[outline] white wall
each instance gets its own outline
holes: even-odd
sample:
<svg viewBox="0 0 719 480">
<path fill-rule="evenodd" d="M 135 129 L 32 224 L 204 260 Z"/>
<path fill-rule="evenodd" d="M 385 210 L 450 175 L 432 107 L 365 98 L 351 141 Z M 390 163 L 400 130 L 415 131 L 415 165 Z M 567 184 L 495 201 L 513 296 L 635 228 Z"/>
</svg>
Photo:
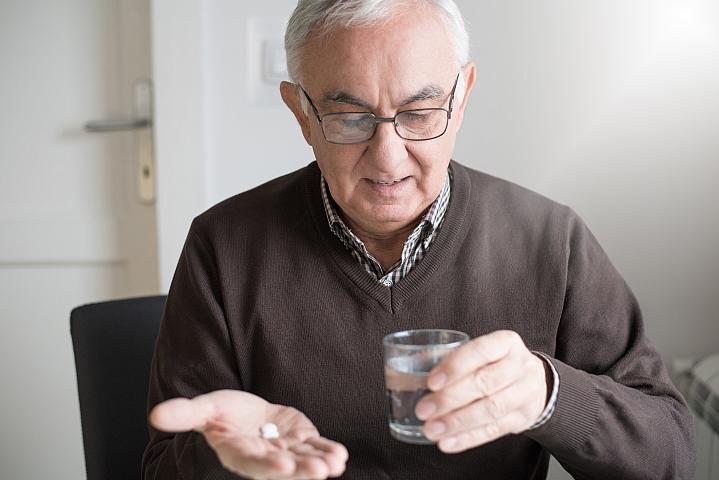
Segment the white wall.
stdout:
<svg viewBox="0 0 719 480">
<path fill-rule="evenodd" d="M 719 7 L 717 1 L 646 1 L 576 2 L 566 1 L 463 2 L 472 26 L 475 59 L 479 65 L 478 90 L 468 116 L 465 134 L 457 146 L 457 157 L 477 167 L 525 185 L 575 208 L 585 219 L 641 301 L 649 333 L 667 359 L 719 350 L 719 260 L 716 250 L 719 240 Z"/>
<path fill-rule="evenodd" d="M 205 91 L 205 78 L 204 59 L 206 55 L 204 2 L 200 0 L 152 0 L 151 22 L 153 62 L 152 66 L 155 89 L 155 113 L 154 117 L 157 197 L 158 260 L 161 292 L 167 292 L 191 220 L 206 207 L 204 186 L 206 166 Z"/>
<path fill-rule="evenodd" d="M 90 120 L 133 117 L 133 81 L 150 76 L 148 0 L 69 0 L 51 1 L 3 0 L 0 4 L 0 204 L 0 472 L 1 480 L 77 480 L 85 477 L 85 468 L 74 355 L 69 320 L 71 309 L 80 305 L 115 298 L 154 294 L 158 290 L 154 206 L 140 203 L 137 196 L 138 152 L 150 131 L 99 133 L 84 132 L 83 124 Z"/>
<path fill-rule="evenodd" d="M 264 39 L 271 38 L 278 42 L 283 41 L 284 25 L 296 4 L 296 0 L 274 0 L 271 4 L 258 2 L 243 3 L 232 0 L 214 0 L 206 3 L 206 39 L 208 56 L 206 60 L 207 130 L 207 155 L 206 199 L 210 204 L 306 165 L 313 160 L 311 149 L 304 141 L 293 117 L 280 98 L 278 82 L 268 83 L 262 81 L 260 53 Z"/>
<path fill-rule="evenodd" d="M 312 162 L 311 151 L 294 129 L 294 120 L 279 97 L 279 83 L 268 84 L 260 81 L 260 61 L 257 57 L 268 32 L 275 32 L 274 39 L 281 42 L 285 22 L 297 2 L 290 0 L 274 0 L 270 2 L 239 2 L 235 0 L 152 0 L 153 74 L 156 90 L 155 128 L 158 190 L 157 208 L 158 212 L 159 261 L 161 291 L 167 291 L 191 220 L 204 209 L 225 198 Z"/>
</svg>

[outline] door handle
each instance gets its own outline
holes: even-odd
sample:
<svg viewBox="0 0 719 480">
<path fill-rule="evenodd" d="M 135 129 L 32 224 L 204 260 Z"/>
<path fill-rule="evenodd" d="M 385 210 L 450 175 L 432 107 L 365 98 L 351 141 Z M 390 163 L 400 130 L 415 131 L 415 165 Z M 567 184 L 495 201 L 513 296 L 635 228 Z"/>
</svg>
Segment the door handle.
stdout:
<svg viewBox="0 0 719 480">
<path fill-rule="evenodd" d="M 86 122 L 84 127 L 87 132 L 97 133 L 121 131 L 135 131 L 135 149 L 134 156 L 136 184 L 136 193 L 139 201 L 144 204 L 149 205 L 153 204 L 155 200 L 155 185 L 154 150 L 152 129 L 153 123 L 153 101 L 152 84 L 150 79 L 137 79 L 133 85 L 134 102 L 133 109 L 133 118 L 125 119 L 118 119 L 96 120 Z"/>
<path fill-rule="evenodd" d="M 136 130 L 151 127 L 152 125 L 152 85 L 151 80 L 142 78 L 136 80 L 133 84 L 133 110 L 132 118 L 128 118 L 97 120 L 87 121 L 84 126 L 85 130 L 89 132 L 106 132 Z"/>
<path fill-rule="evenodd" d="M 84 126 L 85 130 L 89 132 L 103 132 L 122 131 L 133 130 L 151 127 L 152 123 L 151 119 L 142 118 L 140 119 L 119 119 L 95 120 L 86 122 Z"/>
</svg>

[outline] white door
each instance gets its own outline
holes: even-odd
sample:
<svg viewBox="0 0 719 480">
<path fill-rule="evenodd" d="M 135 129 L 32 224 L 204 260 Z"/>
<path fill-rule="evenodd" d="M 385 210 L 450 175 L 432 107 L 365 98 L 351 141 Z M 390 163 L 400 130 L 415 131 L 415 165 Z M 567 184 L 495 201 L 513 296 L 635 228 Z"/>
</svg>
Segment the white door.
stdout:
<svg viewBox="0 0 719 480">
<path fill-rule="evenodd" d="M 151 130 L 91 134 L 82 128 L 88 120 L 133 116 L 133 81 L 150 76 L 149 0 L 3 0 L 0 8 L 0 290 L 0 479 L 83 479 L 85 475 L 74 363 L 69 327 L 69 310 L 80 304 L 113 298 L 158 293 L 155 209 L 152 203 L 141 203 L 137 194 L 149 195 L 150 181 L 138 190 L 138 158 L 147 161 Z"/>
</svg>

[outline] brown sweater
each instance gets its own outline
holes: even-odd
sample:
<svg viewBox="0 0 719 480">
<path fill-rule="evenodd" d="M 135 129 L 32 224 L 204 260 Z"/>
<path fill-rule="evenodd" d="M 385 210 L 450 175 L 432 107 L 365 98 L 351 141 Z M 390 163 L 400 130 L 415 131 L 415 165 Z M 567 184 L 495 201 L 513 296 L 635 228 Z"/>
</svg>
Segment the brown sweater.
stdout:
<svg viewBox="0 0 719 480">
<path fill-rule="evenodd" d="M 660 358 L 644 335 L 641 313 L 633 295 L 582 221 L 570 209 L 517 186 L 452 162 L 454 179 L 451 201 L 440 232 L 423 260 L 396 286 L 389 288 L 378 283 L 352 258 L 328 227 L 319 192 L 319 170 L 315 164 L 224 201 L 194 219 L 172 283 L 151 371 L 149 407 L 174 396 L 192 397 L 216 389 L 243 389 L 275 403 L 297 407 L 313 421 L 322 435 L 345 444 L 350 454 L 345 479 L 545 479 L 550 452 L 577 478 L 616 479 L 689 479 L 693 477 L 694 447 L 691 418 L 681 396 L 672 385 Z M 561 378 L 555 414 L 537 430 L 509 436 L 458 455 L 443 454 L 434 446 L 407 445 L 391 438 L 387 427 L 381 341 L 385 334 L 409 328 L 449 328 L 468 332 L 472 338 L 501 328 L 519 332 L 529 349 L 549 355 Z M 142 464 L 146 479 L 202 479 L 238 478 L 224 470 L 199 433 L 167 434 L 151 429 L 151 439 Z"/>
</svg>

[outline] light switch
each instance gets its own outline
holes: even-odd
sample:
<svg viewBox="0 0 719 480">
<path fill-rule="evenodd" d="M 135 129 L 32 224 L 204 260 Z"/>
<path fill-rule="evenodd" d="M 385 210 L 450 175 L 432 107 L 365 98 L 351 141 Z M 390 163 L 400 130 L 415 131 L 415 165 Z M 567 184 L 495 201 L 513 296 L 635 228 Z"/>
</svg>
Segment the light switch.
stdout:
<svg viewBox="0 0 719 480">
<path fill-rule="evenodd" d="M 246 21 L 247 28 L 246 47 L 246 89 L 247 99 L 250 105 L 258 107 L 271 107 L 284 108 L 279 92 L 279 86 L 281 81 L 289 79 L 286 66 L 286 58 L 284 48 L 284 33 L 287 19 L 283 17 L 263 16 L 251 16 Z"/>
<path fill-rule="evenodd" d="M 286 80 L 288 76 L 286 65 L 286 57 L 283 42 L 275 39 L 263 41 L 262 53 L 263 61 L 262 78 L 264 82 L 274 86 L 281 81 Z"/>
</svg>

